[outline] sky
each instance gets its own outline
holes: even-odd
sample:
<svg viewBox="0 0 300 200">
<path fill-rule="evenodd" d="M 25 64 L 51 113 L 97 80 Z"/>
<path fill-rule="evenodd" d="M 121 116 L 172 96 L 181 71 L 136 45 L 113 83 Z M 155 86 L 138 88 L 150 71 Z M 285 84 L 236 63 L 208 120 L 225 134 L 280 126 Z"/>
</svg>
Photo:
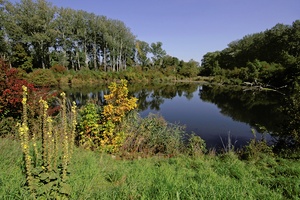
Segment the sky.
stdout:
<svg viewBox="0 0 300 200">
<path fill-rule="evenodd" d="M 300 0 L 47 0 L 54 6 L 71 8 L 77 10 L 82 10 L 100 15 L 104 15 L 111 19 L 117 19 L 123 21 L 126 26 L 130 28 L 132 33 L 140 40 L 147 42 L 149 45 L 159 41 L 163 43 L 162 49 L 166 50 L 168 55 L 177 57 L 181 60 L 188 61 L 192 59 L 200 62 L 203 56 L 208 52 L 212 52 L 226 48 L 229 43 L 236 40 L 241 39 L 246 35 L 261 32 L 270 29 L 278 23 L 290 25 L 296 20 L 300 20 Z M 11 1 L 16 2 L 17 0 Z"/>
</svg>

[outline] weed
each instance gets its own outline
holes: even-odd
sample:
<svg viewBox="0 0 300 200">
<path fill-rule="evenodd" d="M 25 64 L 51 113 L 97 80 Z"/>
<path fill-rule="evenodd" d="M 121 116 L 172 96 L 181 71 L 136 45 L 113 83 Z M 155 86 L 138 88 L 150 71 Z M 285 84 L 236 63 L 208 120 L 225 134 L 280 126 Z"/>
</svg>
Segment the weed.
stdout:
<svg viewBox="0 0 300 200">
<path fill-rule="evenodd" d="M 144 119 L 140 117 L 137 113 L 132 113 L 128 119 L 124 121 L 122 128 L 127 134 L 127 136 L 121 148 L 121 153 L 124 156 L 129 156 L 125 154 L 129 154 L 133 155 L 135 154 L 143 156 L 159 155 L 160 154 L 165 156 L 172 157 L 178 155 L 182 151 L 183 145 L 183 137 L 185 133 L 183 126 L 168 123 L 161 116 L 157 115 L 150 115 Z"/>
<path fill-rule="evenodd" d="M 187 150 L 189 155 L 194 156 L 199 156 L 203 155 L 207 151 L 205 142 L 201 137 L 196 135 L 193 133 L 192 133 L 189 138 L 188 141 Z"/>
<path fill-rule="evenodd" d="M 33 133 L 31 138 L 28 126 L 27 109 L 27 87 L 23 86 L 23 98 L 22 102 L 23 106 L 22 123 L 19 127 L 19 134 L 23 153 L 27 187 L 33 198 L 41 198 L 39 197 L 50 198 L 67 197 L 71 194 L 70 187 L 67 182 L 68 168 L 70 161 L 74 143 L 74 136 L 73 136 L 76 124 L 76 107 L 73 103 L 72 110 L 72 119 L 70 128 L 66 125 L 68 124 L 67 120 L 66 103 L 65 94 L 62 92 L 62 106 L 61 117 L 62 121 L 57 125 L 61 127 L 62 133 L 60 136 L 57 130 L 53 131 L 53 119 L 47 114 L 48 106 L 47 102 L 41 99 L 40 102 L 42 112 L 42 116 L 40 118 L 40 129 L 37 133 Z M 37 141 L 39 137 L 43 141 Z M 38 137 L 38 133 L 42 134 Z M 42 144 L 40 148 L 40 143 Z"/>
</svg>

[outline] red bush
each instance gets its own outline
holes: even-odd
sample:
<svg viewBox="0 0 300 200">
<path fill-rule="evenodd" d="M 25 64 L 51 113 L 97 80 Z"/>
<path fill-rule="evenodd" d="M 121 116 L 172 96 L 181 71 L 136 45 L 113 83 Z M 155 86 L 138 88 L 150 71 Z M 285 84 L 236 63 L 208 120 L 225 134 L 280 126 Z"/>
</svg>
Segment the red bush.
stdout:
<svg viewBox="0 0 300 200">
<path fill-rule="evenodd" d="M 33 84 L 25 80 L 20 78 L 18 74 L 19 70 L 15 68 L 9 68 L 7 64 L 2 60 L 0 58 L 0 115 L 16 117 L 20 116 L 22 109 L 22 101 L 23 91 L 22 87 L 23 85 L 27 87 L 29 96 L 28 97 L 28 104 L 30 108 L 33 112 L 38 112 L 39 108 L 39 99 L 41 98 L 47 100 L 57 95 L 54 93 L 50 94 L 48 88 L 41 88 L 39 89 L 35 88 Z M 52 110 L 56 110 L 56 108 L 52 108 Z"/>
<path fill-rule="evenodd" d="M 22 110 L 22 92 L 23 94 L 22 86 L 25 85 L 28 89 L 29 93 L 36 90 L 33 84 L 31 84 L 25 80 L 19 78 L 18 75 L 18 69 L 14 68 L 9 68 L 3 60 L 1 60 L 0 63 L 0 71 L 1 75 L 0 82 L 0 113 L 2 114 L 6 114 L 9 112 L 14 115 L 15 114 L 20 113 Z"/>
</svg>

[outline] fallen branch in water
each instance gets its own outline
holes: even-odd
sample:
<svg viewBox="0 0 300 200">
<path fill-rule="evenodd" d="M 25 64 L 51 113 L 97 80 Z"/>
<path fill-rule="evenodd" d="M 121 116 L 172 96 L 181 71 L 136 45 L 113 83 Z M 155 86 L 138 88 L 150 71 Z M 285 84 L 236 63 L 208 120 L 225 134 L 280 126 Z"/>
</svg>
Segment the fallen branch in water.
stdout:
<svg viewBox="0 0 300 200">
<path fill-rule="evenodd" d="M 251 82 L 244 82 L 244 86 L 245 85 L 249 87 L 249 86 L 251 87 L 244 90 L 243 91 L 251 90 L 256 89 L 254 90 L 265 91 L 272 91 L 277 92 L 283 95 L 286 95 L 278 90 L 280 89 L 288 87 L 287 86 L 287 85 L 279 87 L 272 87 L 274 86 L 267 84 L 268 85 L 261 84 L 263 83 L 257 82 L 255 79 L 255 83 Z"/>
</svg>

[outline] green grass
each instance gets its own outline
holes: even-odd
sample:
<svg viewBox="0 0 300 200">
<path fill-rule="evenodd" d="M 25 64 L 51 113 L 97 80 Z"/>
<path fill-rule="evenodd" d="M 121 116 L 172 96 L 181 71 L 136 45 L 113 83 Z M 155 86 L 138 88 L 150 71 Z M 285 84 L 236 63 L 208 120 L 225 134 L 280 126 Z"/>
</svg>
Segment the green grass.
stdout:
<svg viewBox="0 0 300 200">
<path fill-rule="evenodd" d="M 242 161 L 233 153 L 224 154 L 219 156 L 206 155 L 201 157 L 194 158 L 182 155 L 177 157 L 170 158 L 158 157 L 144 158 L 132 160 L 120 160 L 116 157 L 106 154 L 84 150 L 77 147 L 73 156 L 73 161 L 70 170 L 71 174 L 69 180 L 72 190 L 71 199 L 273 199 L 300 199 L 300 162 L 295 160 L 282 159 L 269 156 L 262 156 L 258 159 L 246 161 Z M 16 140 L 1 138 L 0 143 L 0 199 L 29 199 L 29 195 L 23 188 L 25 182 L 25 178 L 22 173 L 21 165 L 22 161 L 20 145 Z"/>
<path fill-rule="evenodd" d="M 23 187 L 25 184 L 26 180 L 25 176 L 23 176 L 21 167 L 22 165 L 22 156 L 21 147 L 18 141 L 15 141 L 11 139 L 5 139 L 1 138 L 0 141 L 0 195 L 0 199 L 25 199 L 28 195 L 27 191 Z"/>
</svg>

